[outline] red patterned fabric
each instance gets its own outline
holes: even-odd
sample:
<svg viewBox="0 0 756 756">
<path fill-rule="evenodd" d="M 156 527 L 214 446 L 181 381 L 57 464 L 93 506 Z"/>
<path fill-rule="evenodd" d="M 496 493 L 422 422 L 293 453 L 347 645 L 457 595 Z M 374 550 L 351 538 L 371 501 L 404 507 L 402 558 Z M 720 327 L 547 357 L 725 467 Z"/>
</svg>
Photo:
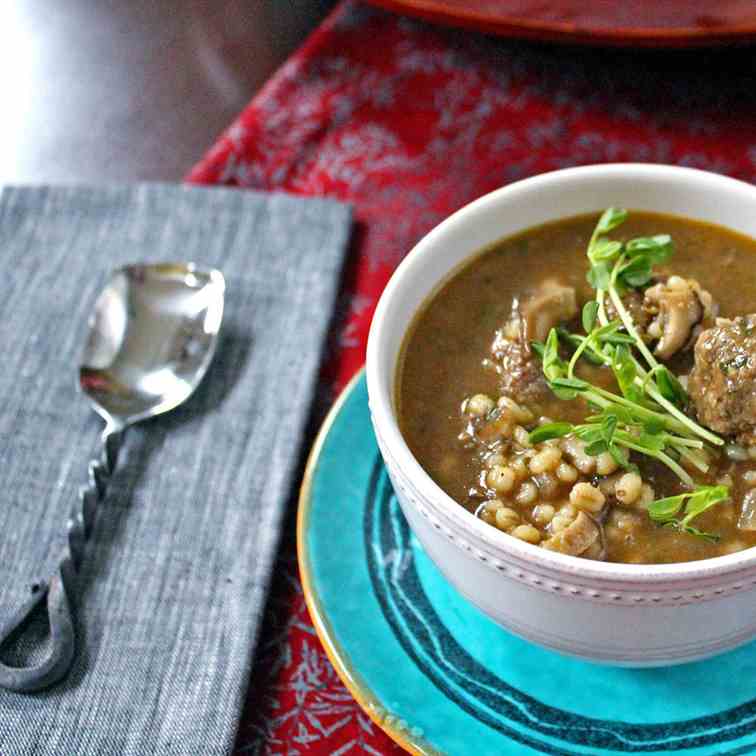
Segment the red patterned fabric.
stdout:
<svg viewBox="0 0 756 756">
<path fill-rule="evenodd" d="M 444 29 L 344 0 L 297 54 L 281 68 L 189 176 L 190 181 L 333 197 L 354 203 L 358 226 L 339 308 L 340 324 L 334 333 L 325 367 L 324 386 L 336 390 L 362 365 L 368 328 L 377 298 L 396 264 L 421 236 L 452 211 L 496 187 L 533 174 L 579 164 L 630 161 L 673 163 L 704 168 L 756 183 L 756 79 L 752 49 L 663 53 L 554 47 L 499 40 L 468 32 Z M 305 607 L 296 568 L 292 520 L 285 542 L 237 745 L 238 753 L 293 754 L 401 753 L 364 715 L 335 675 L 315 635 Z"/>
</svg>

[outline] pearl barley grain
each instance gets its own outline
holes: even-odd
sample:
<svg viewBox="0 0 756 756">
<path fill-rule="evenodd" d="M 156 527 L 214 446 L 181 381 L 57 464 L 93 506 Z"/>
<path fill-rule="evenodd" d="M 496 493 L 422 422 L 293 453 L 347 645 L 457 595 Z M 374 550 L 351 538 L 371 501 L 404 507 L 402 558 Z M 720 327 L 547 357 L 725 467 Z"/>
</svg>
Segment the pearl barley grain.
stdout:
<svg viewBox="0 0 756 756">
<path fill-rule="evenodd" d="M 617 463 L 609 452 L 603 452 L 596 457 L 596 472 L 600 475 L 608 475 L 616 471 L 619 465 Z"/>
<path fill-rule="evenodd" d="M 577 480 L 578 474 L 577 470 L 567 463 L 563 462 L 556 468 L 556 476 L 561 482 L 568 483 L 573 483 Z"/>
<path fill-rule="evenodd" d="M 495 514 L 496 511 L 500 509 L 504 506 L 502 501 L 498 499 L 491 499 L 486 502 L 484 506 L 485 510 Z"/>
<path fill-rule="evenodd" d="M 518 524 L 521 520 L 520 515 L 514 510 L 508 507 L 501 507 L 495 511 L 495 521 L 496 527 L 502 530 L 507 531 Z"/>
<path fill-rule="evenodd" d="M 532 517 L 535 522 L 541 525 L 546 525 L 553 520 L 555 513 L 555 508 L 549 504 L 539 504 L 534 507 L 532 514 Z"/>
<path fill-rule="evenodd" d="M 642 485 L 642 480 L 639 474 L 634 472 L 630 472 L 625 474 L 620 478 L 615 487 L 615 494 L 618 500 L 624 504 L 632 504 L 636 502 L 641 495 Z"/>
<path fill-rule="evenodd" d="M 486 483 L 488 487 L 499 493 L 506 493 L 512 490 L 515 482 L 515 473 L 509 468 L 502 465 L 494 465 L 489 471 L 486 476 Z"/>
<path fill-rule="evenodd" d="M 569 496 L 570 502 L 578 509 L 584 510 L 593 513 L 597 513 L 603 508 L 605 501 L 604 495 L 597 487 L 585 482 L 574 484 Z"/>
<path fill-rule="evenodd" d="M 478 417 L 482 417 L 488 414 L 495 406 L 494 401 L 488 396 L 484 394 L 475 394 L 467 402 L 465 408 L 465 412 L 470 415 Z"/>
<path fill-rule="evenodd" d="M 532 544 L 536 544 L 540 542 L 541 538 L 541 534 L 539 530 L 533 526 L 528 524 L 524 524 L 518 526 L 511 531 L 511 535 L 514 537 Z"/>
<path fill-rule="evenodd" d="M 530 461 L 529 466 L 531 473 L 538 474 L 553 470 L 559 466 L 561 459 L 561 451 L 558 449 L 547 447 L 536 454 Z"/>
<path fill-rule="evenodd" d="M 525 505 L 532 504 L 538 496 L 539 491 L 536 485 L 531 481 L 525 481 L 520 487 L 515 497 L 518 504 Z"/>
</svg>

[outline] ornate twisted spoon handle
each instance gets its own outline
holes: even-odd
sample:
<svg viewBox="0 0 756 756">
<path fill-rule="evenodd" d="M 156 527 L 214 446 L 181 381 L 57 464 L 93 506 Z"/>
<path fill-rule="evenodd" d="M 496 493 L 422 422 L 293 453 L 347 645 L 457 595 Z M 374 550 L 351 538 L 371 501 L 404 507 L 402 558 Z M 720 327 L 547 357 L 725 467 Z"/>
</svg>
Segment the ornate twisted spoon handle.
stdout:
<svg viewBox="0 0 756 756">
<path fill-rule="evenodd" d="M 73 660 L 75 649 L 75 636 L 73 616 L 76 580 L 84 558 L 86 544 L 92 532 L 98 506 L 103 500 L 107 484 L 114 470 L 123 436 L 124 428 L 109 424 L 102 433 L 102 451 L 99 459 L 91 461 L 88 470 L 88 483 L 80 488 L 78 498 L 67 524 L 67 544 L 58 568 L 48 583 L 40 585 L 34 594 L 10 619 L 0 630 L 0 650 L 23 630 L 35 610 L 46 598 L 50 629 L 51 650 L 43 662 L 27 667 L 11 667 L 0 662 L 0 687 L 17 692 L 32 692 L 48 687 L 61 679 L 67 672 Z"/>
</svg>

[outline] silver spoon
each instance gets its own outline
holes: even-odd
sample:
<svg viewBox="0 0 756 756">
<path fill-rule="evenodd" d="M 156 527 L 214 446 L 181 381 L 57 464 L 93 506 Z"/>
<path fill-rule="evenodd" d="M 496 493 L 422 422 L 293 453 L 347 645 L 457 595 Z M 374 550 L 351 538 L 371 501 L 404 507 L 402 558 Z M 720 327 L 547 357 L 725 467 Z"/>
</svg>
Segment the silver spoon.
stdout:
<svg viewBox="0 0 756 756">
<path fill-rule="evenodd" d="M 79 499 L 68 522 L 67 546 L 59 567 L 47 585 L 42 585 L 0 631 L 0 648 L 23 629 L 35 608 L 47 597 L 52 650 L 41 663 L 26 667 L 11 667 L 0 663 L 0 687 L 19 692 L 30 692 L 46 688 L 66 676 L 76 652 L 72 611 L 76 576 L 81 567 L 85 545 L 93 527 L 97 507 L 104 497 L 106 485 L 112 474 L 125 428 L 137 422 L 168 411 L 183 403 L 200 383 L 212 360 L 223 315 L 225 283 L 221 272 L 181 262 L 152 265 L 131 265 L 115 271 L 96 303 L 79 372 L 80 389 L 105 421 L 100 459 L 90 463 L 88 484 L 80 489 Z"/>
</svg>

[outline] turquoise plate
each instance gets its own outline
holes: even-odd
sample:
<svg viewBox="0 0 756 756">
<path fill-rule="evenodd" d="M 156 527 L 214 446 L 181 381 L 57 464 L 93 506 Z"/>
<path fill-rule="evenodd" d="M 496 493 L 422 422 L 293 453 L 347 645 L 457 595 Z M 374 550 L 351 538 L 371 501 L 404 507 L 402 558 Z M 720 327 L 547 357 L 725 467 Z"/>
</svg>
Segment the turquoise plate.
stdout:
<svg viewBox="0 0 756 756">
<path fill-rule="evenodd" d="M 714 659 L 675 667 L 639 670 L 605 667 L 557 655 L 516 637 L 493 623 L 450 587 L 413 537 L 402 515 L 382 463 L 371 428 L 364 375 L 360 373 L 347 388 L 327 419 L 311 454 L 301 494 L 298 525 L 299 561 L 308 606 L 318 633 L 340 676 L 367 713 L 397 742 L 412 753 L 493 756 L 512 754 L 625 754 L 630 753 L 739 754 L 756 753 L 756 645 L 752 644 Z"/>
</svg>

